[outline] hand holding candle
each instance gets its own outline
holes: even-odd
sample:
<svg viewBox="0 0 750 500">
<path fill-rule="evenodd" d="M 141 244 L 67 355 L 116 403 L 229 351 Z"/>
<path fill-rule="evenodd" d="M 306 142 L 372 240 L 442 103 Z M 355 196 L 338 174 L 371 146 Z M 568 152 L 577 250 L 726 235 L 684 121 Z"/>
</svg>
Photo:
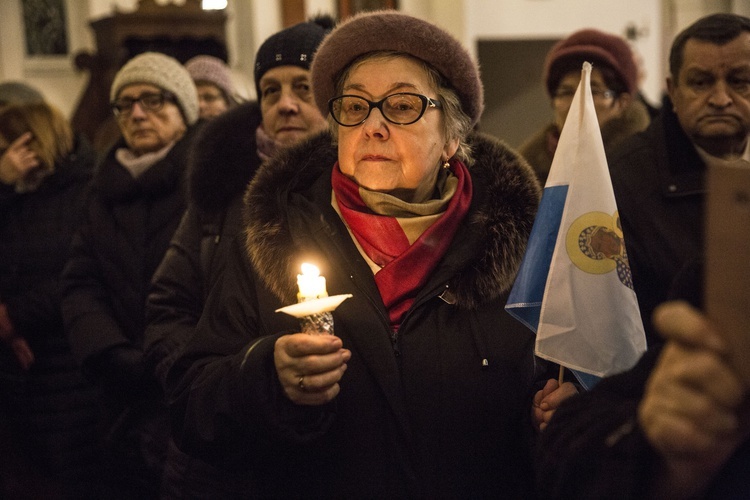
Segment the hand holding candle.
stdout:
<svg viewBox="0 0 750 500">
<path fill-rule="evenodd" d="M 302 273 L 297 275 L 297 282 L 299 290 L 297 295 L 298 303 L 278 309 L 277 312 L 284 312 L 300 319 L 302 331 L 306 333 L 324 333 L 333 334 L 333 318 L 331 312 L 337 308 L 339 304 L 352 295 L 346 294 L 328 297 L 325 278 L 321 276 L 318 268 L 311 264 L 303 263 L 301 267 Z"/>
</svg>

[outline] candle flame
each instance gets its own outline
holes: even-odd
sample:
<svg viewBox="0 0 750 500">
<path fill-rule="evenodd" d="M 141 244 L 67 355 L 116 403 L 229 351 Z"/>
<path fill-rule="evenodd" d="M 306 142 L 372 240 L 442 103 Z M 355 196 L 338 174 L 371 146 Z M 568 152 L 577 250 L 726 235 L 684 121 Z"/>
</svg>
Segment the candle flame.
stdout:
<svg viewBox="0 0 750 500">
<path fill-rule="evenodd" d="M 307 263 L 303 263 L 301 266 L 302 273 L 304 276 L 315 277 L 320 276 L 320 271 L 318 267 L 312 264 Z"/>
</svg>

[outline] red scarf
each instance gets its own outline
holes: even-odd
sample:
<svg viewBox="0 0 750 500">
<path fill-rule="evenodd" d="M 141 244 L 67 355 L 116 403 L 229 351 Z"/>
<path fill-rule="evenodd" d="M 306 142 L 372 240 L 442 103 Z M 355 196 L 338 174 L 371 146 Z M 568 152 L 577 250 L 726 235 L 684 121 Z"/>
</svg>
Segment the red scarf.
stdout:
<svg viewBox="0 0 750 500">
<path fill-rule="evenodd" d="M 472 196 L 472 182 L 465 165 L 457 160 L 451 160 L 451 170 L 458 180 L 456 190 L 444 213 L 411 244 L 396 217 L 377 214 L 367 207 L 360 194 L 360 187 L 352 180 L 342 174 L 337 163 L 333 168 L 332 185 L 341 213 L 350 230 L 368 257 L 382 268 L 375 276 L 375 280 L 388 313 L 392 330 L 397 330 L 404 315 L 411 306 L 417 294 L 447 250 L 460 224 L 464 219 L 469 207 Z"/>
</svg>

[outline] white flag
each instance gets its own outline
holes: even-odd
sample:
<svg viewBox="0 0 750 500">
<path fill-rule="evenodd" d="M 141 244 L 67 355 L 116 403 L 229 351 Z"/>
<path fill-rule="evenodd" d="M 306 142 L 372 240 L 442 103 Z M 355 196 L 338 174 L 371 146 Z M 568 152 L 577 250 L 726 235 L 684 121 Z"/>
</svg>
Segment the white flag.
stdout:
<svg viewBox="0 0 750 500">
<path fill-rule="evenodd" d="M 523 262 L 506 307 L 510 313 L 536 331 L 536 355 L 579 372 L 599 377 L 624 371 L 632 367 L 646 350 L 645 335 L 632 282 L 624 241 L 590 86 L 591 63 L 584 63 L 581 79 L 561 134 Z"/>
</svg>

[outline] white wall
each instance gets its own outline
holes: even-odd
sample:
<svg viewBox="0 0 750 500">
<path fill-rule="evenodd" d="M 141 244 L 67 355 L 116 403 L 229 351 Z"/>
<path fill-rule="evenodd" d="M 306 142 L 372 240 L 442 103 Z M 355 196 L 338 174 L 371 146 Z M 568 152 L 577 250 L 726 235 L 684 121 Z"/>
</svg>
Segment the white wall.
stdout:
<svg viewBox="0 0 750 500">
<path fill-rule="evenodd" d="M 594 28 L 624 36 L 627 25 L 635 26 L 641 36 L 632 44 L 643 58 L 646 79 L 643 83 L 643 90 L 651 100 L 658 100 L 663 84 L 663 62 L 665 58 L 661 46 L 661 2 L 652 0 L 495 0 L 465 0 L 466 30 L 474 39 L 562 38 L 574 31 L 584 28 Z"/>
<path fill-rule="evenodd" d="M 68 37 L 69 55 L 58 57 L 26 57 L 25 48 L 22 13 L 19 0 L 1 0 L 0 5 L 0 76 L 0 81 L 11 80 L 22 80 L 39 89 L 49 100 L 70 117 L 76 105 L 80 94 L 85 87 L 87 75 L 75 71 L 73 56 L 77 51 L 93 46 L 93 34 L 88 26 L 88 12 L 86 3 L 78 0 L 65 0 L 68 20 Z"/>
</svg>

